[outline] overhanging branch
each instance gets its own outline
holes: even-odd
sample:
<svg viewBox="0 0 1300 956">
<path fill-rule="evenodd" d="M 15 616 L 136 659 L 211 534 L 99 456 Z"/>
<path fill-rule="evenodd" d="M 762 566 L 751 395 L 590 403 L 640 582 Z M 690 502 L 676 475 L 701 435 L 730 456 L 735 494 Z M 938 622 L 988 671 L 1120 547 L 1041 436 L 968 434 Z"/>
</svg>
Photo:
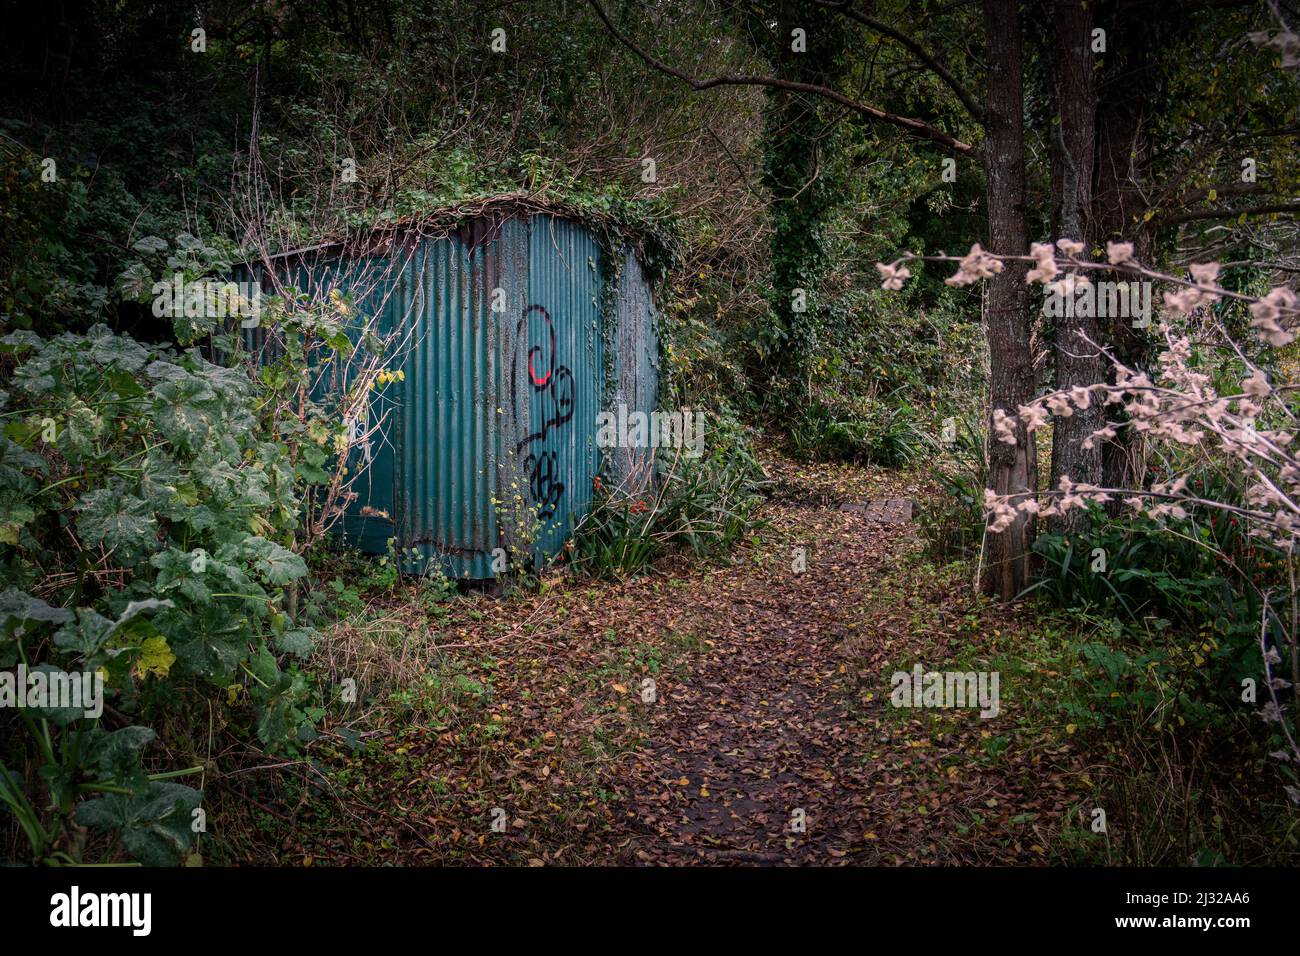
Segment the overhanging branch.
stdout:
<svg viewBox="0 0 1300 956">
<path fill-rule="evenodd" d="M 1300 213 L 1300 202 L 1271 204 L 1239 209 L 1209 209 L 1189 211 L 1158 217 L 1156 223 L 1161 226 L 1174 225 L 1193 221 L 1212 220 L 1228 221 L 1239 218 L 1244 215 L 1249 217 L 1277 213 Z"/>
<path fill-rule="evenodd" d="M 817 95 L 846 107 L 859 115 L 889 123 L 908 130 L 936 144 L 966 155 L 978 157 L 976 148 L 918 119 L 891 113 L 861 102 L 828 87 L 767 76 L 743 74 L 722 74 L 708 78 L 698 78 L 659 60 L 643 49 L 616 27 L 597 0 L 588 0 L 591 6 L 613 36 L 651 67 L 665 74 L 679 79 L 696 91 L 725 86 L 759 86 Z"/>
<path fill-rule="evenodd" d="M 815 0 L 818 4 L 832 10 L 884 36 L 891 38 L 908 49 L 955 94 L 972 117 L 982 123 L 984 119 L 984 110 L 950 71 L 915 39 L 890 25 L 856 9 L 846 0 Z"/>
</svg>

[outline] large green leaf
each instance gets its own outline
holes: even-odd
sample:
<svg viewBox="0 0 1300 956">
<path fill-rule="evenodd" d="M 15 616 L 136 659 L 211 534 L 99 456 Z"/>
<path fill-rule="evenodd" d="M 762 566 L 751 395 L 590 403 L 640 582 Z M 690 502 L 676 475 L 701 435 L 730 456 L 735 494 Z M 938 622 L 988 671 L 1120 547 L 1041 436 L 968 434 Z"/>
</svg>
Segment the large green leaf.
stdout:
<svg viewBox="0 0 1300 956">
<path fill-rule="evenodd" d="M 137 372 L 144 367 L 150 355 L 149 350 L 129 337 L 115 335 L 104 325 L 96 325 L 87 332 L 87 341 L 91 344 L 90 353 L 91 359 L 100 365 L 113 366 L 129 372 Z"/>
<path fill-rule="evenodd" d="M 52 694 L 56 683 L 62 683 L 70 695 L 77 695 L 64 699 L 70 701 L 65 705 L 30 707 L 32 714 L 51 721 L 60 726 L 66 726 L 77 720 L 88 718 L 88 711 L 93 713 L 93 696 L 97 691 L 102 695 L 103 687 L 96 677 L 86 672 L 70 672 L 49 663 L 43 663 L 27 669 L 28 681 L 34 680 L 36 675 L 41 675 L 47 687 L 47 694 Z M 26 688 L 20 688 L 20 693 L 26 692 Z M 98 702 L 102 706 L 102 696 Z"/>
<path fill-rule="evenodd" d="M 9 588 L 0 593 L 0 629 L 9 632 L 11 628 L 27 623 L 64 623 L 73 619 L 73 612 L 67 609 L 53 607 L 47 603 L 15 588 Z"/>
<path fill-rule="evenodd" d="M 97 771 L 99 781 L 111 781 L 117 785 L 129 787 L 140 793 L 148 790 L 148 780 L 141 763 L 141 750 L 156 738 L 156 734 L 152 729 L 140 726 L 129 726 L 110 733 L 101 731 L 91 735 L 90 743 L 85 748 L 85 764 Z"/>
<path fill-rule="evenodd" d="M 252 559 L 254 571 L 274 586 L 283 586 L 306 575 L 307 569 L 304 559 L 278 544 L 261 537 L 253 536 L 245 540 L 244 545 L 245 554 Z"/>
<path fill-rule="evenodd" d="M 199 804 L 202 795 L 194 789 L 174 783 L 151 782 L 144 794 L 110 794 L 84 802 L 78 809 L 76 816 L 78 822 L 99 831 L 119 831 L 123 846 L 132 857 L 147 866 L 175 866 L 192 843 L 193 833 L 191 829 L 192 813 Z"/>
<path fill-rule="evenodd" d="M 304 628 L 293 628 L 276 636 L 275 645 L 278 650 L 284 653 L 289 653 L 304 659 L 309 658 L 313 650 L 313 638 L 315 632 Z"/>
<path fill-rule="evenodd" d="M 19 535 L 22 529 L 36 517 L 36 511 L 26 502 L 0 501 L 0 543 L 14 546 L 18 544 Z"/>
<path fill-rule="evenodd" d="M 144 500 L 118 489 L 98 488 L 83 495 L 78 506 L 80 513 L 76 524 L 82 539 L 88 543 L 99 544 L 109 550 L 121 549 L 129 555 L 153 548 L 156 529 L 156 518 Z"/>
<path fill-rule="evenodd" d="M 54 638 L 55 645 L 65 650 L 88 658 L 99 651 L 105 643 L 114 626 L 113 622 L 91 608 L 77 608 L 76 613 L 76 621 L 68 623 L 57 631 Z"/>
<path fill-rule="evenodd" d="M 152 390 L 151 417 L 162 433 L 171 441 L 183 449 L 193 448 L 210 433 L 216 416 L 208 404 L 215 396 L 204 383 L 187 375 L 179 380 L 161 382 Z"/>
<path fill-rule="evenodd" d="M 16 470 L 32 470 L 44 473 L 48 467 L 46 462 L 40 455 L 28 450 L 5 436 L 0 438 L 0 461 L 3 465 Z"/>
<path fill-rule="evenodd" d="M 68 623 L 57 632 L 54 639 L 56 646 L 87 658 L 99 652 L 111 637 L 127 629 L 132 621 L 141 615 L 174 606 L 171 600 L 151 599 L 130 602 L 116 620 L 110 620 L 91 608 L 77 608 L 75 623 Z"/>
<path fill-rule="evenodd" d="M 212 684 L 223 687 L 235 676 L 239 663 L 247 658 L 253 632 L 244 602 L 219 601 L 202 606 L 189 613 L 168 613 L 158 620 L 158 629 L 167 635 L 171 649 L 178 659 L 171 673 L 183 672 L 200 676 Z"/>
</svg>

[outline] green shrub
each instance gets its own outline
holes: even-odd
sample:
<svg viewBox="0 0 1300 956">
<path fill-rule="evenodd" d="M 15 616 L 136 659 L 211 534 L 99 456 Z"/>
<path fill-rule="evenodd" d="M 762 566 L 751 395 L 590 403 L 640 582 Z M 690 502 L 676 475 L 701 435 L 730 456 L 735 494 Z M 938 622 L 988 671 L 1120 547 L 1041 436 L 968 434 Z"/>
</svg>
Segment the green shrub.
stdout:
<svg viewBox="0 0 1300 956">
<path fill-rule="evenodd" d="M 639 572 L 674 545 L 683 545 L 701 557 L 729 547 L 759 524 L 756 515 L 766 478 L 748 442 L 743 426 L 730 416 L 721 416 L 707 434 L 708 453 L 695 460 L 671 449 L 659 449 L 654 485 L 637 493 L 611 486 L 608 476 L 598 478 L 592 507 L 576 527 L 569 555 L 572 568 L 597 576 L 615 576 Z"/>
<path fill-rule="evenodd" d="M 945 442 L 941 428 L 939 441 L 933 441 L 935 466 L 929 474 L 939 483 L 939 491 L 927 499 L 917 516 L 929 557 L 940 562 L 970 559 L 978 554 L 983 539 L 985 520 L 983 500 L 987 482 L 987 469 L 984 456 L 984 434 L 977 417 L 952 418 L 952 442 Z"/>
<path fill-rule="evenodd" d="M 803 458 L 868 463 L 889 467 L 905 466 L 916 460 L 924 447 L 924 439 L 916 411 L 906 400 L 891 395 L 882 400 L 872 401 L 855 410 L 842 404 L 816 401 L 803 408 L 799 416 L 789 426 L 789 440 L 792 451 Z"/>
<path fill-rule="evenodd" d="M 320 715 L 311 678 L 293 661 L 311 654 L 313 633 L 292 623 L 284 608 L 284 593 L 307 572 L 294 548 L 308 464 L 265 419 L 266 393 L 240 370 L 213 365 L 198 353 L 146 346 L 98 326 L 82 337 L 67 334 L 48 340 L 20 331 L 0 341 L 13 366 L 0 399 L 4 424 L 0 454 L 0 668 L 23 666 L 102 676 L 107 706 L 98 718 L 65 710 L 5 709 L 0 794 L 30 843 L 30 862 L 78 862 L 86 849 L 72 821 L 116 836 L 127 855 L 149 864 L 174 863 L 190 848 L 199 792 L 170 780 L 203 768 L 148 770 L 147 748 L 157 735 L 146 724 L 192 713 L 194 726 L 208 726 L 210 704 L 225 711 L 223 719 L 269 748 L 291 750 L 312 737 Z"/>
<path fill-rule="evenodd" d="M 1265 607 L 1266 581 L 1277 578 L 1285 558 L 1246 535 L 1236 519 L 1193 511 L 1186 520 L 1161 524 L 1144 517 L 1110 518 L 1096 508 L 1088 531 L 1070 536 L 1041 534 L 1033 545 L 1042 562 L 1036 582 L 1027 590 L 1057 606 L 1114 621 L 1114 639 L 1085 646 L 1082 676 L 1091 688 L 1093 709 L 1112 713 L 1174 709 L 1178 717 L 1198 725 L 1212 722 L 1216 708 L 1239 706 L 1243 678 L 1260 679 L 1263 669 L 1258 637 L 1263 619 L 1279 646 L 1285 646 L 1283 590 L 1275 590 L 1270 607 Z"/>
</svg>

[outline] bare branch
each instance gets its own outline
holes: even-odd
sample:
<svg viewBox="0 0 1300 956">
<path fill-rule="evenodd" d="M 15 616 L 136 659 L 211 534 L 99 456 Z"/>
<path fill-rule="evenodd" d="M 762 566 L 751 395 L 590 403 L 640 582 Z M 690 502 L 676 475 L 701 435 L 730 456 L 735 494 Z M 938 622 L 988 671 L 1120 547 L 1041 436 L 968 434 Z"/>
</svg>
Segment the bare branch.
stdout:
<svg viewBox="0 0 1300 956">
<path fill-rule="evenodd" d="M 1157 218 L 1157 225 L 1171 225 L 1193 221 L 1208 220 L 1233 220 L 1243 215 L 1251 217 L 1275 213 L 1293 213 L 1300 212 L 1300 202 L 1290 202 L 1265 205 L 1241 209 L 1204 209 L 1166 215 Z"/>
<path fill-rule="evenodd" d="M 934 143 L 963 154 L 978 157 L 976 148 L 916 118 L 890 113 L 859 101 L 828 87 L 762 75 L 738 74 L 722 74 L 702 80 L 657 59 L 639 46 L 616 27 L 597 0 L 588 0 L 591 6 L 613 36 L 650 66 L 659 71 L 683 81 L 696 91 L 725 86 L 760 86 L 813 94 L 835 102 L 863 116 L 892 124 L 908 130 Z"/>
<path fill-rule="evenodd" d="M 984 111 L 982 107 L 950 71 L 915 39 L 886 23 L 859 11 L 846 0 L 815 0 L 819 5 L 832 9 L 866 27 L 903 45 L 952 90 L 972 117 L 982 123 L 984 119 Z"/>
</svg>

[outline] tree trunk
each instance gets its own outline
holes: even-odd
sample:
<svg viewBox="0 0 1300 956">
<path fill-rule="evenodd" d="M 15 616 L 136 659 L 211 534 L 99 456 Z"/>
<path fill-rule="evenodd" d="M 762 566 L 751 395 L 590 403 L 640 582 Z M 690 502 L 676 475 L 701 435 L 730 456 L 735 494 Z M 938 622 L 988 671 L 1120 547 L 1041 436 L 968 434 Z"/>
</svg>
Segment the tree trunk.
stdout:
<svg viewBox="0 0 1300 956">
<path fill-rule="evenodd" d="M 1095 132 L 1097 103 L 1091 35 L 1094 20 L 1091 3 L 1081 0 L 1057 0 L 1054 12 L 1054 89 L 1059 122 L 1053 144 L 1053 185 L 1058 201 L 1054 214 L 1055 238 L 1066 237 L 1085 242 L 1091 249 L 1097 239 L 1092 222 L 1092 188 L 1096 155 Z M 1055 322 L 1055 379 L 1057 389 L 1104 382 L 1107 366 L 1095 343 L 1104 344 L 1103 322 L 1096 316 L 1096 309 L 1079 309 L 1092 314 L 1056 317 Z M 1054 418 L 1050 486 L 1057 487 L 1062 476 L 1095 485 L 1103 482 L 1102 448 L 1083 449 L 1082 442 L 1105 423 L 1105 407 L 1099 402 L 1070 416 Z M 1073 510 L 1049 519 L 1049 531 L 1065 534 L 1087 527 L 1087 511 Z"/>
<path fill-rule="evenodd" d="M 1016 0 L 983 0 L 990 65 L 986 118 L 986 156 L 989 251 L 1006 255 L 1027 255 L 1028 239 L 1025 211 L 1025 165 L 1023 123 L 1023 44 Z M 986 325 L 990 351 L 990 406 L 1015 417 L 1019 406 L 1033 398 L 1034 378 L 1030 344 L 1029 307 L 1025 264 L 1016 262 L 988 281 Z M 1007 600 L 1016 596 L 1028 583 L 1035 523 L 1031 516 L 1022 515 L 1004 532 L 987 535 L 982 589 Z M 996 439 L 989 421 L 989 483 L 998 494 L 1021 494 L 1036 491 L 1036 461 L 1034 441 L 1016 416 L 1018 440 L 1014 447 Z"/>
<path fill-rule="evenodd" d="M 1102 246 L 1108 241 L 1132 241 L 1137 259 L 1151 265 L 1155 248 L 1153 232 L 1143 216 L 1147 204 L 1143 189 L 1149 182 L 1151 147 L 1147 129 L 1146 94 L 1154 62 L 1151 11 L 1136 4 L 1117 4 L 1112 21 L 1107 24 L 1109 37 L 1124 37 L 1126 42 L 1106 52 L 1106 69 L 1100 81 L 1096 118 L 1097 152 L 1092 221 L 1097 240 Z M 1145 456 L 1139 437 L 1127 429 L 1120 429 L 1116 439 L 1103 445 L 1103 482 L 1107 487 L 1126 488 L 1141 487 L 1145 472 Z M 1106 340 L 1118 358 L 1133 367 L 1143 367 L 1149 350 L 1147 335 L 1133 328 L 1131 319 L 1112 319 L 1103 324 Z M 1108 406 L 1114 424 L 1120 425 L 1125 419 L 1119 406 Z M 1117 501 L 1111 506 L 1112 514 L 1119 509 Z M 1113 380 L 1113 372 L 1108 363 L 1107 373 Z"/>
</svg>

